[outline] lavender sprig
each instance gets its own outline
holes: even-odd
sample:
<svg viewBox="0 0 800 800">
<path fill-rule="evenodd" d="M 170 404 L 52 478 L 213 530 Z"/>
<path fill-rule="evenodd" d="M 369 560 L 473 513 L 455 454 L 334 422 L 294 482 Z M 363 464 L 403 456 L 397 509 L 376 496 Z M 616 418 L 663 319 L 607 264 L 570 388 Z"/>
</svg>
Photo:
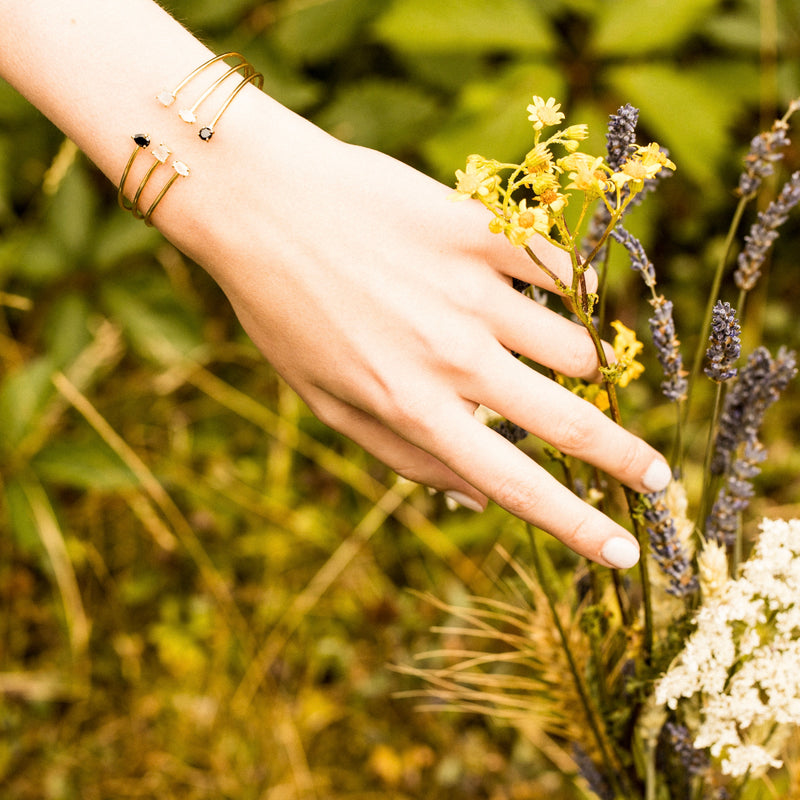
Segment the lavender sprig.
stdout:
<svg viewBox="0 0 800 800">
<path fill-rule="evenodd" d="M 734 279 L 738 288 L 743 291 L 751 291 L 761 273 L 761 268 L 767 253 L 779 234 L 777 230 L 788 218 L 790 211 L 800 200 L 800 171 L 793 174 L 783 187 L 779 195 L 768 207 L 765 211 L 759 213 L 756 221 L 745 238 L 745 247 L 738 257 L 737 268 L 734 274 Z"/>
<path fill-rule="evenodd" d="M 784 157 L 780 150 L 791 143 L 787 135 L 788 123 L 784 120 L 776 120 L 771 130 L 762 132 L 752 139 L 749 151 L 745 158 L 745 170 L 740 177 L 738 191 L 741 196 L 747 198 L 752 197 L 758 191 L 764 178 L 774 174 L 774 164 Z"/>
<path fill-rule="evenodd" d="M 607 149 L 607 163 L 614 171 L 618 171 L 624 163 L 635 146 L 636 127 L 638 122 L 639 110 L 630 104 L 626 104 L 618 109 L 617 113 L 609 116 L 608 131 L 606 135 Z"/>
<path fill-rule="evenodd" d="M 741 353 L 740 332 L 740 324 L 736 318 L 735 311 L 727 302 L 718 301 L 714 307 L 713 311 L 711 331 L 707 353 L 708 363 L 704 371 L 711 380 L 717 383 L 722 383 L 736 376 L 738 370 L 734 365 Z"/>
<path fill-rule="evenodd" d="M 767 455 L 766 449 L 755 438 L 746 442 L 742 454 L 734 462 L 718 494 L 705 526 L 705 535 L 707 539 L 731 547 L 735 546 L 738 532 L 741 513 L 746 510 L 754 493 L 752 481 L 760 472 L 759 464 L 765 460 Z"/>
<path fill-rule="evenodd" d="M 646 495 L 650 505 L 644 512 L 652 556 L 670 582 L 666 591 L 677 597 L 684 597 L 698 588 L 698 581 L 692 570 L 691 563 L 679 538 L 674 520 L 664 500 L 664 492 Z"/>
<path fill-rule="evenodd" d="M 766 410 L 775 402 L 797 372 L 795 353 L 782 347 L 774 359 L 765 347 L 759 347 L 750 356 L 747 363 L 740 372 L 738 379 L 726 396 L 717 434 L 710 470 L 712 474 L 720 475 L 728 472 L 733 462 L 739 444 L 756 441 Z"/>
<path fill-rule="evenodd" d="M 655 309 L 655 314 L 649 320 L 650 327 L 658 358 L 664 373 L 664 379 L 661 384 L 662 393 L 671 401 L 680 402 L 686 398 L 688 389 L 687 373 L 683 368 L 683 363 L 680 351 L 680 342 L 677 336 L 673 316 L 673 303 L 660 295 L 650 301 Z"/>
</svg>

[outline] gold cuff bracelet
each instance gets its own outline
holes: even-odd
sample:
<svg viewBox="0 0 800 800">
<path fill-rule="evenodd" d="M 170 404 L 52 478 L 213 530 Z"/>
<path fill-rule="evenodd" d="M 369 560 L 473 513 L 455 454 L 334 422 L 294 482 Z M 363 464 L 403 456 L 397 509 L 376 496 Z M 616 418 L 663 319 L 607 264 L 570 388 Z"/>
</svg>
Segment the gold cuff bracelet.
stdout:
<svg viewBox="0 0 800 800">
<path fill-rule="evenodd" d="M 159 93 L 155 98 L 166 107 L 171 106 L 175 101 L 179 93 L 192 81 L 213 64 L 228 59 L 236 59 L 237 63 L 214 81 L 199 97 L 191 107 L 182 109 L 178 112 L 181 119 L 188 124 L 194 124 L 197 120 L 196 112 L 200 106 L 232 74 L 242 71 L 244 76 L 224 102 L 210 123 L 201 127 L 197 135 L 204 141 L 209 141 L 214 134 L 216 125 L 233 100 L 248 82 L 255 84 L 259 89 L 263 87 L 263 75 L 255 70 L 240 53 L 230 52 L 211 58 L 193 70 L 179 82 L 172 91 L 166 90 Z"/>
</svg>

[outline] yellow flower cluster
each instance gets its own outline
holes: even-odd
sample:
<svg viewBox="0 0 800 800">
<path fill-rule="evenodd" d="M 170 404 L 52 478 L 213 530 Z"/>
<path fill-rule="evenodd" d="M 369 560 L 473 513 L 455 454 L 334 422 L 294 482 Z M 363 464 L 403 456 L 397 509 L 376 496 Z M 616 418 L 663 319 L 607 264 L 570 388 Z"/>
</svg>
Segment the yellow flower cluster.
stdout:
<svg viewBox="0 0 800 800">
<path fill-rule="evenodd" d="M 534 131 L 534 145 L 520 164 L 503 163 L 474 154 L 468 158 L 465 170 L 456 170 L 456 199 L 478 198 L 494 215 L 489 227 L 494 233 L 504 233 L 515 246 L 526 247 L 534 235 L 541 234 L 565 249 L 574 248 L 574 236 L 568 234 L 563 214 L 573 192 L 582 192 L 584 213 L 590 203 L 600 198 L 610 210 L 620 210 L 643 186 L 645 181 L 653 177 L 663 168 L 675 169 L 656 143 L 636 148 L 616 172 L 602 158 L 580 152 L 581 142 L 588 138 L 588 127 L 582 124 L 560 128 L 544 139 L 543 130 L 559 126 L 565 117 L 555 99 L 534 96 L 526 111 Z M 555 150 L 558 146 L 565 153 L 559 156 Z M 623 200 L 622 189 L 627 186 L 627 192 Z M 504 180 L 501 173 L 509 173 Z"/>
<path fill-rule="evenodd" d="M 644 366 L 636 360 L 636 356 L 643 350 L 643 344 L 638 340 L 634 331 L 628 328 L 618 319 L 611 323 L 616 332 L 613 348 L 616 358 L 615 363 L 606 368 L 600 368 L 604 375 L 609 381 L 623 388 L 627 386 L 632 380 L 636 380 L 644 371 Z"/>
</svg>

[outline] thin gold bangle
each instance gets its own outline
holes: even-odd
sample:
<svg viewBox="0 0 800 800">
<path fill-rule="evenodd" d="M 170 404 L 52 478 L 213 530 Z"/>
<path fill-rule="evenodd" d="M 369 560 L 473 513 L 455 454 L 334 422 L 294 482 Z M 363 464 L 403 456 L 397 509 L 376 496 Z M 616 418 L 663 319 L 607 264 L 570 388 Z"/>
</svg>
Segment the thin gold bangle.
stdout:
<svg viewBox="0 0 800 800">
<path fill-rule="evenodd" d="M 153 224 L 150 219 L 157 206 L 177 179 L 181 177 L 187 177 L 191 174 L 187 165 L 181 161 L 175 160 L 172 163 L 174 173 L 165 184 L 151 204 L 147 211 L 141 217 L 144 221 L 146 225 L 150 226 Z"/>
<path fill-rule="evenodd" d="M 199 137 L 204 141 L 209 141 L 214 134 L 216 125 L 224 113 L 236 97 L 248 83 L 253 83 L 259 89 L 263 87 L 263 74 L 255 72 L 252 74 L 246 75 L 234 89 L 225 101 L 211 122 L 200 129 L 198 133 Z"/>
<path fill-rule="evenodd" d="M 150 153 L 154 156 L 154 161 L 143 177 L 135 194 L 131 202 L 132 206 L 131 210 L 134 216 L 140 219 L 144 219 L 145 215 L 139 209 L 139 200 L 152 175 L 159 166 L 165 164 L 171 154 L 171 149 L 162 142 L 159 146 L 152 149 Z"/>
<path fill-rule="evenodd" d="M 251 65 L 247 64 L 241 64 L 230 68 L 221 76 L 199 97 L 191 108 L 185 109 L 181 109 L 178 113 L 179 117 L 185 122 L 192 124 L 197 121 L 196 112 L 199 107 L 227 78 L 241 69 L 245 68 L 245 75 L 252 74 L 254 71 Z"/>
<path fill-rule="evenodd" d="M 230 58 L 237 58 L 240 62 L 239 67 L 247 63 L 245 57 L 238 53 L 234 52 L 229 52 L 224 54 L 215 56 L 203 63 L 193 70 L 180 81 L 172 91 L 164 90 L 155 97 L 161 104 L 167 107 L 171 106 L 174 102 L 178 94 L 185 86 L 206 69 L 215 63 Z"/>
<path fill-rule="evenodd" d="M 188 177 L 190 173 L 188 166 L 183 162 L 176 159 L 172 161 L 173 174 L 165 183 L 146 211 L 142 212 L 139 208 L 139 202 L 142 194 L 158 167 L 165 164 L 171 154 L 171 149 L 162 143 L 150 150 L 155 160 L 143 176 L 131 201 L 127 201 L 124 194 L 124 189 L 132 167 L 140 151 L 148 148 L 152 142 L 148 134 L 135 134 L 132 138 L 135 144 L 134 150 L 128 160 L 121 177 L 118 189 L 118 203 L 123 209 L 131 211 L 133 215 L 139 219 L 143 219 L 147 225 L 152 225 L 151 218 L 156 208 L 171 187 L 179 177 Z"/>
<path fill-rule="evenodd" d="M 132 203 L 128 203 L 124 195 L 124 187 L 134 162 L 141 151 L 148 148 L 150 144 L 150 138 L 148 134 L 133 134 L 132 138 L 135 144 L 135 147 L 124 169 L 119 183 L 117 196 L 120 207 L 125 210 L 132 211 L 134 207 Z"/>
</svg>

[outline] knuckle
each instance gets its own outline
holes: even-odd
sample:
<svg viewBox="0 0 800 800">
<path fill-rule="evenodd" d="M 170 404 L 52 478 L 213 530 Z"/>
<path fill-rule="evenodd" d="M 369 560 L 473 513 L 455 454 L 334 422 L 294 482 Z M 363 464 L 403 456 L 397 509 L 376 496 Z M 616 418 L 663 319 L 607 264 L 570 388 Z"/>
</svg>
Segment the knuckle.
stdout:
<svg viewBox="0 0 800 800">
<path fill-rule="evenodd" d="M 520 478 L 514 477 L 507 477 L 496 489 L 493 494 L 494 501 L 515 516 L 532 521 L 535 519 L 539 502 L 539 498 L 535 492 L 531 490 L 530 485 Z"/>
<path fill-rule="evenodd" d="M 570 455 L 579 455 L 588 451 L 595 446 L 598 435 L 598 428 L 597 421 L 593 413 L 586 416 L 568 418 L 561 426 L 556 428 L 553 435 L 550 439 L 551 443 L 563 452 Z"/>
<path fill-rule="evenodd" d="M 565 347 L 565 368 L 563 372 L 569 377 L 581 377 L 589 375 L 597 371 L 599 364 L 596 350 L 590 338 L 586 335 L 577 337 Z"/>
<path fill-rule="evenodd" d="M 571 520 L 558 538 L 565 545 L 576 552 L 585 553 L 586 545 L 587 541 L 592 538 L 596 531 L 596 521 L 590 519 L 589 516 L 584 515 L 579 518 Z"/>
<path fill-rule="evenodd" d="M 621 474 L 629 475 L 630 474 L 638 474 L 637 468 L 641 459 L 641 448 L 637 439 L 626 443 L 617 462 L 617 468 Z"/>
</svg>

